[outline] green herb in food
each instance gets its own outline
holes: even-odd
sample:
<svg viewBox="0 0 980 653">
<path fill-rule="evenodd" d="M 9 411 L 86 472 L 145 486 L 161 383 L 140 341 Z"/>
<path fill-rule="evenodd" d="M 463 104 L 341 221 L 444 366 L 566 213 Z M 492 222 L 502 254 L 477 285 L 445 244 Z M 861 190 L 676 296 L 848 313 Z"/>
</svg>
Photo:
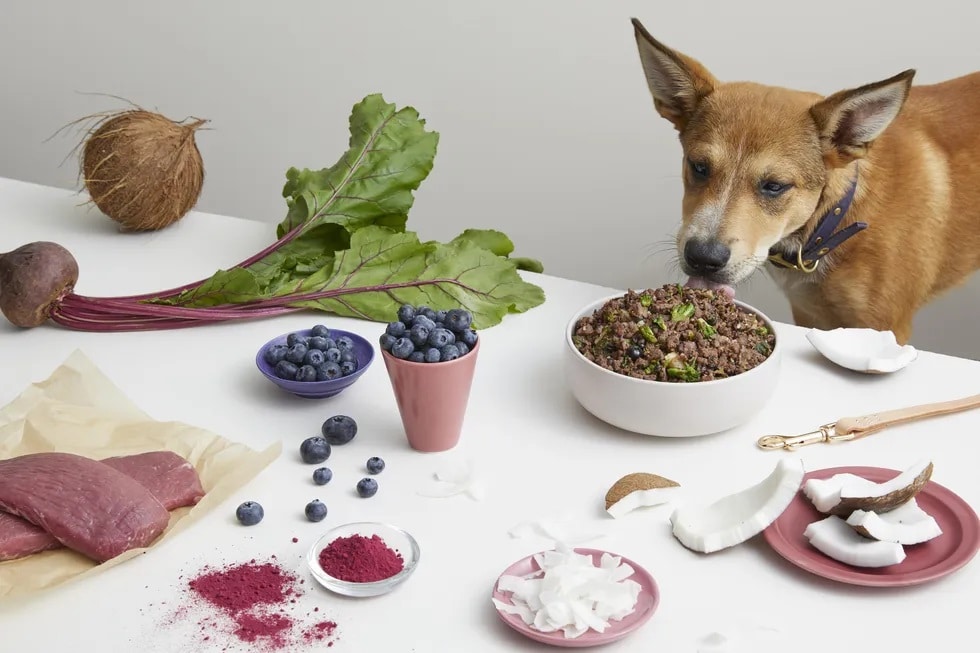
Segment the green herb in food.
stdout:
<svg viewBox="0 0 980 653">
<path fill-rule="evenodd" d="M 693 303 L 686 303 L 673 307 L 671 314 L 671 321 L 676 322 L 686 320 L 693 316 L 695 311 L 695 307 Z"/>
<path fill-rule="evenodd" d="M 704 319 L 702 318 L 698 318 L 698 325 L 701 332 L 704 337 L 708 338 L 713 337 L 717 333 L 715 328 Z"/>
<path fill-rule="evenodd" d="M 640 296 L 640 302 L 643 307 L 649 307 L 652 303 L 653 299 L 651 295 L 647 293 L 645 293 Z"/>
<path fill-rule="evenodd" d="M 643 324 L 638 329 L 643 338 L 649 342 L 654 343 L 657 341 L 656 337 L 649 325 Z"/>
</svg>

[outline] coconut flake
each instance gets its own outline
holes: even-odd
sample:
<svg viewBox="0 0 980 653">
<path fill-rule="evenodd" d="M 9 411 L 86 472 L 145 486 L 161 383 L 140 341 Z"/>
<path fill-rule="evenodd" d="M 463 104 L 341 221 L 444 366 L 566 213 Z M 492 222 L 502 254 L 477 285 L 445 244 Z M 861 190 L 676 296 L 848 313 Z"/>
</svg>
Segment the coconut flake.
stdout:
<svg viewBox="0 0 980 653">
<path fill-rule="evenodd" d="M 601 633 L 609 627 L 611 622 L 620 620 L 633 612 L 641 589 L 640 583 L 630 579 L 635 571 L 619 557 L 603 553 L 597 566 L 591 555 L 577 553 L 565 544 L 559 544 L 555 550 L 543 552 L 533 557 L 540 569 L 524 576 L 504 575 L 498 580 L 497 589 L 510 594 L 511 607 L 497 599 L 492 599 L 496 608 L 508 614 L 516 614 L 529 626 L 541 632 L 556 632 L 560 630 L 566 638 L 576 638 L 590 630 Z"/>
<path fill-rule="evenodd" d="M 535 522 L 529 521 L 519 523 L 508 530 L 508 534 L 513 538 L 518 539 L 532 537 L 541 537 L 566 546 L 578 545 L 604 536 L 603 525 L 596 521 L 568 519 L 566 520 L 544 520 Z"/>
<path fill-rule="evenodd" d="M 450 459 L 443 462 L 433 474 L 434 484 L 417 492 L 418 495 L 430 498 L 447 498 L 464 494 L 476 501 L 482 501 L 485 496 L 484 484 L 477 479 L 475 471 L 475 463 L 471 460 L 458 460 Z"/>
<path fill-rule="evenodd" d="M 902 562 L 906 556 L 904 548 L 901 544 L 879 541 L 863 537 L 838 516 L 832 515 L 824 519 L 810 524 L 805 528 L 804 535 L 813 547 L 830 557 L 843 563 L 858 567 L 877 568 L 890 566 Z"/>
</svg>

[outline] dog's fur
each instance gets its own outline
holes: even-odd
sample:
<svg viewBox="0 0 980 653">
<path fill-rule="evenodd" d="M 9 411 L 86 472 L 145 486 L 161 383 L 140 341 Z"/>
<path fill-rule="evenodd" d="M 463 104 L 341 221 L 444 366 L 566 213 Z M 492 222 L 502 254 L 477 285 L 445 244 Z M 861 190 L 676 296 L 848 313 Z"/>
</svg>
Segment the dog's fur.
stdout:
<svg viewBox="0 0 980 653">
<path fill-rule="evenodd" d="M 697 275 L 684 260 L 685 244 L 693 238 L 721 243 L 731 251 L 726 265 L 706 277 L 710 282 L 735 285 L 765 265 L 789 299 L 794 321 L 801 326 L 821 328 L 864 327 L 893 331 L 901 344 L 910 340 L 915 312 L 937 295 L 965 281 L 980 265 L 980 72 L 932 85 L 911 85 L 915 70 L 828 96 L 747 82 L 719 82 L 701 63 L 656 41 L 635 18 L 633 22 L 642 65 L 657 112 L 677 128 L 684 156 L 682 219 L 676 242 L 685 274 Z M 766 263 L 771 249 L 792 258 L 814 228 L 819 217 L 843 197 L 856 173 L 858 177 L 855 199 L 840 228 L 859 220 L 870 225 L 830 253 L 811 274 Z M 762 191 L 767 181 L 786 186 L 777 196 Z"/>
</svg>

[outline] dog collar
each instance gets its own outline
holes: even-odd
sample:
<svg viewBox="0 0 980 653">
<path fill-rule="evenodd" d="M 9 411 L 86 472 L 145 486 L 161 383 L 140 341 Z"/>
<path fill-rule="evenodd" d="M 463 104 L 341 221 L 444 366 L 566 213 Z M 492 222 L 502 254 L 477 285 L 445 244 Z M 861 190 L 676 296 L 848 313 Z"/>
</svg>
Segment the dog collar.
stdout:
<svg viewBox="0 0 980 653">
<path fill-rule="evenodd" d="M 867 223 L 855 222 L 837 232 L 837 228 L 844 218 L 852 203 L 857 188 L 857 176 L 856 173 L 847 193 L 821 217 L 806 243 L 798 248 L 795 257 L 789 258 L 784 252 L 771 250 L 767 260 L 782 267 L 793 269 L 806 273 L 813 273 L 817 268 L 822 258 L 849 238 L 868 227 Z"/>
</svg>

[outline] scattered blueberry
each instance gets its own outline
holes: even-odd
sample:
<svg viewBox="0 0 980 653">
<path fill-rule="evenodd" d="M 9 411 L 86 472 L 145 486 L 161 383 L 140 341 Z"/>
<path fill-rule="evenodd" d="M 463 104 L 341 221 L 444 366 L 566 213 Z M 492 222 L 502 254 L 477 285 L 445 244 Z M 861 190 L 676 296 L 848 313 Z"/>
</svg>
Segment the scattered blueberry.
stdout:
<svg viewBox="0 0 980 653">
<path fill-rule="evenodd" d="M 301 382 L 311 382 L 316 381 L 317 375 L 317 371 L 315 367 L 311 365 L 301 365 L 296 372 L 295 380 Z"/>
<path fill-rule="evenodd" d="M 298 368 L 294 363 L 284 360 L 277 362 L 274 371 L 275 375 L 279 378 L 287 380 L 295 380 Z"/>
<path fill-rule="evenodd" d="M 356 435 L 358 427 L 356 421 L 351 417 L 344 415 L 334 415 L 326 420 L 321 427 L 321 433 L 328 443 L 335 445 L 342 445 L 351 441 Z"/>
<path fill-rule="evenodd" d="M 325 361 L 339 363 L 341 359 L 341 351 L 338 347 L 334 347 L 325 351 Z"/>
<path fill-rule="evenodd" d="M 450 309 L 447 313 L 445 322 L 448 328 L 455 332 L 460 332 L 470 327 L 472 323 L 472 316 L 468 311 L 461 309 Z"/>
<path fill-rule="evenodd" d="M 460 335 L 459 340 L 465 343 L 471 350 L 476 344 L 478 337 L 476 332 L 472 329 L 467 329 L 462 331 Z"/>
<path fill-rule="evenodd" d="M 436 328 L 430 333 L 427 343 L 432 346 L 440 349 L 455 342 L 455 337 L 452 332 L 444 328 Z"/>
<path fill-rule="evenodd" d="M 435 363 L 440 361 L 440 353 L 439 349 L 433 347 L 426 350 L 424 354 L 424 361 L 428 363 Z"/>
<path fill-rule="evenodd" d="M 363 498 L 368 498 L 374 496 L 378 490 L 378 484 L 376 480 L 371 478 L 363 478 L 356 484 L 356 489 L 359 496 Z"/>
<path fill-rule="evenodd" d="M 356 361 L 344 361 L 340 364 L 341 376 L 348 376 L 354 373 L 358 369 L 358 365 Z"/>
<path fill-rule="evenodd" d="M 301 457 L 304 463 L 311 464 L 318 464 L 323 462 L 329 458 L 331 454 L 331 445 L 323 436 L 313 436 L 306 439 L 301 443 L 300 450 Z"/>
<path fill-rule="evenodd" d="M 308 340 L 307 345 L 310 350 L 326 351 L 328 348 L 328 344 L 332 341 L 328 338 L 321 336 L 313 336 Z"/>
<path fill-rule="evenodd" d="M 289 348 L 297 344 L 307 344 L 308 338 L 298 333 L 291 333 L 287 335 L 286 344 Z"/>
<path fill-rule="evenodd" d="M 390 353 L 396 358 L 407 359 L 414 350 L 415 345 L 413 343 L 409 338 L 401 337 L 392 346 Z"/>
<path fill-rule="evenodd" d="M 336 339 L 337 348 L 341 350 L 350 349 L 348 350 L 353 350 L 354 346 L 353 340 L 347 336 L 342 336 Z"/>
<path fill-rule="evenodd" d="M 385 462 L 379 457 L 372 457 L 367 460 L 366 465 L 367 471 L 371 474 L 377 474 L 384 470 L 385 466 Z"/>
<path fill-rule="evenodd" d="M 383 333 L 380 337 L 379 341 L 381 348 L 385 351 L 389 351 L 397 339 L 393 336 L 387 333 Z"/>
<path fill-rule="evenodd" d="M 422 352 L 417 350 L 412 352 L 407 360 L 411 362 L 418 363 L 425 363 L 425 354 Z"/>
<path fill-rule="evenodd" d="M 318 381 L 333 380 L 343 376 L 343 371 L 340 365 L 335 362 L 326 362 L 316 368 L 316 380 Z"/>
<path fill-rule="evenodd" d="M 415 307 L 409 304 L 404 304 L 398 309 L 397 316 L 399 321 L 407 325 L 414 319 L 416 312 Z"/>
<path fill-rule="evenodd" d="M 459 350 L 455 344 L 447 344 L 439 350 L 440 356 L 440 362 L 447 361 L 457 360 L 460 356 Z"/>
<path fill-rule="evenodd" d="M 251 526 L 259 523 L 264 518 L 264 509 L 259 503 L 252 501 L 246 501 L 238 506 L 236 512 L 236 516 L 239 522 L 246 526 Z"/>
<path fill-rule="evenodd" d="M 305 507 L 305 513 L 308 520 L 312 522 L 318 522 L 323 520 L 327 515 L 327 507 L 320 500 L 316 499 L 309 502 Z"/>
<path fill-rule="evenodd" d="M 325 362 L 325 356 L 324 352 L 318 349 L 314 349 L 310 348 L 307 352 L 303 362 L 306 365 L 310 365 L 315 367 Z"/>
<path fill-rule="evenodd" d="M 288 350 L 288 346 L 283 344 L 277 344 L 270 347 L 264 352 L 263 357 L 266 363 L 273 366 L 284 359 Z"/>
<path fill-rule="evenodd" d="M 330 336 L 330 332 L 328 328 L 324 325 L 316 325 L 312 328 L 311 332 L 313 336 L 323 337 L 326 338 Z"/>
<path fill-rule="evenodd" d="M 332 470 L 326 467 L 321 467 L 314 470 L 312 477 L 315 484 L 318 485 L 324 485 L 330 482 L 332 478 Z"/>
<path fill-rule="evenodd" d="M 297 365 L 303 364 L 305 357 L 308 352 L 308 348 L 306 344 L 301 343 L 297 343 L 289 347 L 285 357 L 286 360 Z"/>
<path fill-rule="evenodd" d="M 396 321 L 388 324 L 386 328 L 386 333 L 397 338 L 403 336 L 407 330 L 407 329 L 404 323 L 400 321 Z"/>
<path fill-rule="evenodd" d="M 470 351 L 469 347 L 462 341 L 458 341 L 453 345 L 457 348 L 460 358 L 466 354 Z"/>
</svg>

